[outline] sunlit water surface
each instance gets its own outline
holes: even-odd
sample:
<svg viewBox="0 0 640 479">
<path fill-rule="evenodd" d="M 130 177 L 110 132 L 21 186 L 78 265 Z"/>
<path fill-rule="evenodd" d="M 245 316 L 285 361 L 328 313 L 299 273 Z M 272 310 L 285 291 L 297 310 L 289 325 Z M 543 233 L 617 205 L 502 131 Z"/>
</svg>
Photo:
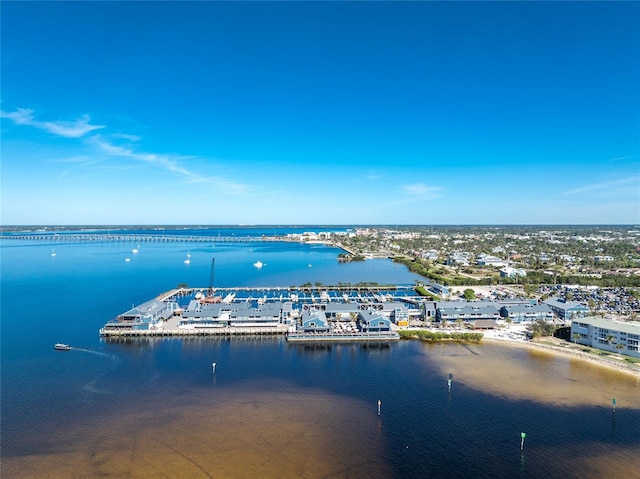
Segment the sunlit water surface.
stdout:
<svg viewBox="0 0 640 479">
<path fill-rule="evenodd" d="M 97 329 L 115 315 L 180 283 L 206 287 L 210 277 L 211 257 L 216 256 L 215 285 L 222 286 L 290 286 L 306 282 L 330 284 L 364 281 L 408 284 L 417 278 L 387 259 L 338 265 L 336 248 L 295 244 L 141 244 L 134 256 L 131 243 L 56 244 L 53 258 L 50 243 L 6 241 L 2 242 L 2 276 L 2 477 L 367 478 L 512 477 L 640 478 L 640 383 L 637 378 L 575 360 L 524 349 L 488 344 L 432 344 L 410 341 L 386 345 L 293 345 L 282 339 L 169 339 L 108 342 L 100 340 Z M 66 342 L 77 348 L 68 352 L 53 351 L 54 342 Z M 452 374 L 452 392 L 447 392 L 447 378 Z M 617 411 L 612 413 L 611 398 L 617 398 Z M 251 266 L 258 260 L 266 265 L 259 270 Z M 524 450 L 520 450 L 522 432 L 526 432 Z M 191 254 L 191 264 L 184 265 L 186 254 Z"/>
</svg>

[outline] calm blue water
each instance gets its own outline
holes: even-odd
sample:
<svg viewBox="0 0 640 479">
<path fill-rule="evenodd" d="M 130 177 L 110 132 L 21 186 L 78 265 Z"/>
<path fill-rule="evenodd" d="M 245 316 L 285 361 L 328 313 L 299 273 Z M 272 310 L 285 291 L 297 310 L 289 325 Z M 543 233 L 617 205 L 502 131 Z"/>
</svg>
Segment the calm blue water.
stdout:
<svg viewBox="0 0 640 479">
<path fill-rule="evenodd" d="M 637 380 L 563 359 L 541 357 L 516 349 L 482 345 L 447 344 L 431 345 L 411 341 L 388 345 L 292 345 L 281 339 L 186 340 L 171 339 L 106 342 L 98 338 L 98 329 L 108 320 L 134 305 L 182 284 L 208 286 L 212 257 L 216 262 L 214 286 L 288 286 L 320 282 L 324 284 L 371 281 L 387 284 L 411 284 L 418 278 L 403 267 L 386 260 L 341 264 L 335 259 L 340 250 L 318 245 L 258 243 L 247 244 L 127 243 L 70 244 L 10 241 L 1 243 L 2 477 L 394 477 L 640 477 L 640 397 Z M 559 399 L 557 404 L 536 400 L 535 379 L 546 380 Z M 606 401 L 612 393 L 618 397 L 619 410 L 613 416 Z M 54 342 L 66 342 L 78 349 L 67 352 L 53 351 Z M 448 373 L 455 375 L 453 392 L 445 390 Z M 524 453 L 520 453 L 520 431 L 528 431 Z M 382 415 L 377 416 L 376 401 L 382 400 Z M 252 267 L 257 260 L 264 263 L 262 270 Z M 218 363 L 215 375 L 210 371 L 212 361 Z M 188 253 L 192 263 L 183 264 Z"/>
</svg>

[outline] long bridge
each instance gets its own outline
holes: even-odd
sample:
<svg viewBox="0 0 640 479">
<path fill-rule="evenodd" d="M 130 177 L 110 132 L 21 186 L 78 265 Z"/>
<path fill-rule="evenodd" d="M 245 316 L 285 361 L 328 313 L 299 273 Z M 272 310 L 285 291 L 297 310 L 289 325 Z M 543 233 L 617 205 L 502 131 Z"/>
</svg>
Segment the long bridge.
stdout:
<svg viewBox="0 0 640 479">
<path fill-rule="evenodd" d="M 208 236 L 186 235 L 148 234 L 138 234 L 134 233 L 126 234 L 106 234 L 64 233 L 60 234 L 56 233 L 49 233 L 45 234 L 28 234 L 12 235 L 6 234 L 0 235 L 0 239 L 5 240 L 19 240 L 36 241 L 59 242 L 133 242 L 137 243 L 146 242 L 173 242 L 206 243 L 236 243 L 259 242 L 300 242 L 300 239 L 296 239 L 283 236 L 251 236 L 247 235 L 243 236 Z"/>
</svg>

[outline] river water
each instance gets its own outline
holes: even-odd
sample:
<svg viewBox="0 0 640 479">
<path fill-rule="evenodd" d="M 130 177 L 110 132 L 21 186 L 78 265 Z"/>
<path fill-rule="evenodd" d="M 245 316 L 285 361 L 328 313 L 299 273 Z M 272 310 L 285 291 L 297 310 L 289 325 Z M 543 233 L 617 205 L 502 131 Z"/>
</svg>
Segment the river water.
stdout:
<svg viewBox="0 0 640 479">
<path fill-rule="evenodd" d="M 370 281 L 388 284 L 411 284 L 418 277 L 386 259 L 339 265 L 336 248 L 292 243 L 197 244 L 181 243 L 58 243 L 6 240 L 1 243 L 2 448 L 1 477 L 367 478 L 512 477 L 640 478 L 640 380 L 629 375 L 542 352 L 490 344 L 398 342 L 394 344 L 312 345 L 290 344 L 283 339 L 153 339 L 111 342 L 99 339 L 98 329 L 114 316 L 181 283 L 207 287 L 212 257 L 216 258 L 215 286 L 295 286 L 306 282 L 330 284 Z M 54 342 L 66 342 L 75 348 L 67 352 L 53 351 Z M 611 398 L 617 398 L 616 412 L 612 413 Z M 449 374 L 453 378 L 451 391 L 446 390 Z M 265 264 L 260 270 L 252 266 L 257 260 Z M 521 451 L 522 432 L 527 434 Z"/>
</svg>

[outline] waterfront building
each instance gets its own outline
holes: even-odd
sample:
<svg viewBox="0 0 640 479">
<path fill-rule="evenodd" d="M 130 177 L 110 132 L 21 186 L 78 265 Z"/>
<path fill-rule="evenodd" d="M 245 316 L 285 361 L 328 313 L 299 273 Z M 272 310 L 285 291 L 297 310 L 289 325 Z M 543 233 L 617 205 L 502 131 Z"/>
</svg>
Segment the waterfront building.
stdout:
<svg viewBox="0 0 640 479">
<path fill-rule="evenodd" d="M 384 316 L 381 312 L 373 310 L 367 310 L 363 311 L 360 311 L 358 319 L 358 327 L 362 333 L 387 333 L 391 331 L 391 323 L 389 319 Z"/>
<path fill-rule="evenodd" d="M 429 291 L 437 295 L 442 296 L 447 296 L 450 294 L 450 290 L 445 286 L 439 284 L 433 283 L 429 286 Z"/>
<path fill-rule="evenodd" d="M 177 303 L 171 301 L 167 302 L 155 299 L 143 303 L 136 307 L 134 306 L 129 310 L 117 316 L 115 320 L 107 323 L 104 327 L 111 330 L 147 330 L 156 324 L 164 321 L 173 316 L 175 312 L 179 310 Z"/>
<path fill-rule="evenodd" d="M 399 303 L 395 303 L 391 305 L 394 308 L 392 313 L 395 324 L 399 326 L 408 326 L 410 318 L 408 308 Z"/>
<path fill-rule="evenodd" d="M 315 311 L 307 311 L 303 312 L 301 319 L 301 330 L 306 333 L 311 332 L 319 332 L 324 333 L 329 331 L 329 324 L 325 312 L 323 311 L 313 310 Z"/>
<path fill-rule="evenodd" d="M 531 322 L 539 320 L 549 321 L 553 321 L 554 316 L 552 311 L 548 304 L 532 304 L 531 302 L 523 301 L 518 303 L 503 304 L 500 308 L 500 316 L 505 319 L 510 318 L 513 323 L 518 323 Z"/>
<path fill-rule="evenodd" d="M 436 316 L 436 303 L 431 301 L 426 301 L 422 303 L 423 315 L 423 319 L 426 321 L 431 321 L 435 320 Z"/>
<path fill-rule="evenodd" d="M 474 330 L 492 330 L 501 329 L 501 327 L 496 321 L 492 320 L 487 320 L 481 319 L 473 322 L 473 326 L 472 324 Z"/>
<path fill-rule="evenodd" d="M 436 317 L 437 321 L 441 322 L 445 321 L 450 322 L 460 320 L 464 321 L 487 320 L 499 320 L 500 316 L 497 303 L 490 301 L 474 301 L 470 302 L 464 301 L 453 301 L 449 302 L 437 302 Z"/>
<path fill-rule="evenodd" d="M 292 315 L 292 304 L 288 302 L 269 302 L 259 305 L 253 305 L 247 302 L 229 303 L 203 303 L 193 299 L 186 310 L 182 312 L 181 319 L 178 324 L 178 328 L 190 329 L 194 328 L 219 327 L 276 327 L 281 324 L 290 324 Z"/>
<path fill-rule="evenodd" d="M 575 342 L 611 352 L 615 352 L 635 357 L 640 358 L 640 322 L 627 322 L 617 321 L 610 319 L 591 316 L 574 319 L 571 324 L 571 337 Z"/>
<path fill-rule="evenodd" d="M 590 312 L 589 308 L 576 301 L 570 301 L 563 298 L 553 297 L 542 302 L 548 305 L 555 314 L 563 321 L 570 321 L 575 318 L 585 316 Z"/>
</svg>

